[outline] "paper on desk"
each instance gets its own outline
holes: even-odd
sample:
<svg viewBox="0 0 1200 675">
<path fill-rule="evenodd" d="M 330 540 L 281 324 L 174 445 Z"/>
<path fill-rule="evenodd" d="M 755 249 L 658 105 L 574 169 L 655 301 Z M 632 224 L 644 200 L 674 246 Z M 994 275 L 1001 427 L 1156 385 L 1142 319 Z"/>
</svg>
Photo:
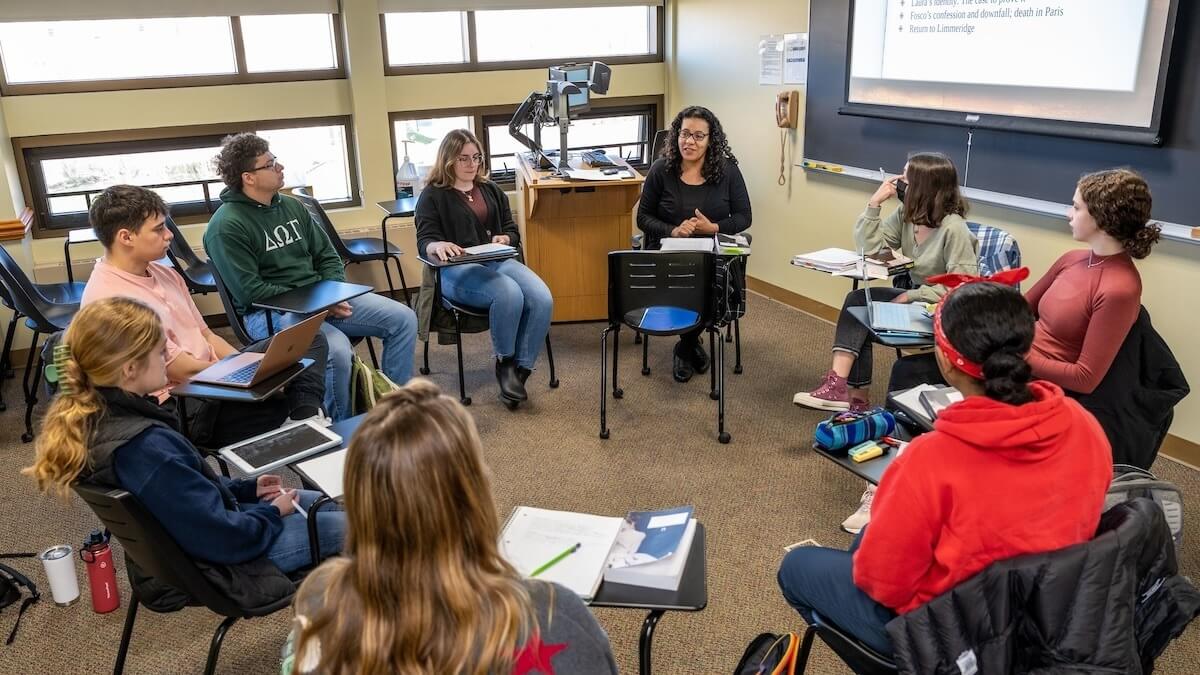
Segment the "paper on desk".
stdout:
<svg viewBox="0 0 1200 675">
<path fill-rule="evenodd" d="M 860 260 L 855 262 L 853 266 L 848 269 L 832 272 L 832 276 L 841 276 L 860 279 L 876 279 L 881 280 L 889 278 L 887 269 L 883 266 L 870 263 L 865 264 L 865 273 L 864 271 L 864 263 Z"/>
<path fill-rule="evenodd" d="M 340 449 L 299 463 L 297 467 L 315 483 L 319 489 L 331 498 L 338 499 L 343 495 L 343 483 L 344 467 L 347 449 Z"/>
<path fill-rule="evenodd" d="M 906 412 L 913 413 L 920 416 L 924 420 L 932 421 L 926 413 L 923 406 L 920 402 L 920 394 L 924 391 L 934 391 L 940 388 L 927 383 L 923 383 L 903 392 L 893 396 L 893 400 L 898 404 L 903 406 Z"/>
<path fill-rule="evenodd" d="M 479 255 L 515 251 L 514 247 L 508 245 L 495 243 L 488 243 L 475 246 L 464 248 L 464 252 L 473 255 Z"/>
<path fill-rule="evenodd" d="M 525 577 L 570 547 L 579 544 L 579 549 L 539 575 L 538 579 L 559 583 L 586 600 L 593 598 L 599 586 L 610 551 L 623 522 L 622 518 L 549 510 L 523 506 L 516 509 L 501 534 L 501 551 L 503 556 Z"/>
<path fill-rule="evenodd" d="M 601 169 L 571 169 L 569 168 L 564 170 L 568 178 L 576 180 L 599 181 L 616 181 L 625 178 L 622 171 L 616 173 L 608 174 L 603 173 Z"/>
<path fill-rule="evenodd" d="M 698 251 L 709 252 L 714 251 L 715 239 L 711 237 L 700 237 L 678 238 L 673 237 L 661 239 L 661 250 L 666 251 Z"/>
</svg>

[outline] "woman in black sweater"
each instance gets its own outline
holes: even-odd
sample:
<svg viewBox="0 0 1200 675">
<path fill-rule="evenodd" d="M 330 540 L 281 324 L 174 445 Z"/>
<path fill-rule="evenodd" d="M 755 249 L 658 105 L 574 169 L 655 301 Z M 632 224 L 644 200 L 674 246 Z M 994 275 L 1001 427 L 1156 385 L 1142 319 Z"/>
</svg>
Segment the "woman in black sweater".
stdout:
<svg viewBox="0 0 1200 675">
<path fill-rule="evenodd" d="M 436 161 L 416 205 L 415 222 L 419 251 L 430 260 L 444 260 L 463 253 L 464 248 L 489 243 L 519 246 L 520 235 L 504 191 L 488 177 L 478 139 L 469 130 L 459 129 L 447 134 L 440 145 Z M 553 300 L 548 287 L 535 273 L 515 258 L 500 261 L 463 264 L 441 269 L 441 292 L 452 301 L 470 307 L 488 310 L 491 340 L 497 361 L 496 372 L 503 399 L 514 403 L 528 399 L 524 384 L 534 367 L 549 329 Z"/>
<path fill-rule="evenodd" d="M 736 234 L 750 228 L 752 217 L 750 199 L 743 179 L 719 121 L 709 109 L 690 105 L 679 112 L 672 123 L 662 157 L 654 162 L 646 176 L 637 215 L 638 226 L 644 233 L 643 249 L 659 250 L 662 239 L 673 237 L 712 236 L 717 233 Z M 686 382 L 697 372 L 702 374 L 708 370 L 709 358 L 699 341 L 702 327 L 681 336 L 674 353 L 673 376 L 676 381 Z"/>
</svg>

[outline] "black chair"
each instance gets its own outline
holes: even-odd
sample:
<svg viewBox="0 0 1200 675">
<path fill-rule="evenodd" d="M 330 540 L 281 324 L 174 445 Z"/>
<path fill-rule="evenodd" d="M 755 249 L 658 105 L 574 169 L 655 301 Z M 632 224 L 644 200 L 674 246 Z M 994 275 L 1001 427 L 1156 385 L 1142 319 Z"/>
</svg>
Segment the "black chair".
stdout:
<svg viewBox="0 0 1200 675">
<path fill-rule="evenodd" d="M 128 563 L 131 559 L 147 575 L 187 595 L 195 602 L 224 617 L 212 637 L 204 671 L 205 675 L 214 673 L 224 637 L 229 629 L 237 620 L 266 616 L 290 607 L 295 589 L 274 601 L 258 607 L 244 607 L 235 602 L 207 579 L 193 561 L 133 495 L 121 489 L 109 489 L 85 485 L 75 485 L 75 492 L 86 502 L 108 530 L 121 542 Z M 113 671 L 117 675 L 123 672 L 140 601 L 135 588 L 130 600 Z"/>
<path fill-rule="evenodd" d="M 21 436 L 23 443 L 33 440 L 32 419 L 33 409 L 37 402 L 37 391 L 45 364 L 40 351 L 37 347 L 39 336 L 65 330 L 79 309 L 79 302 L 56 303 L 42 293 L 38 285 L 33 284 L 7 250 L 0 246 L 0 281 L 6 292 L 7 299 L 11 301 L 14 313 L 6 338 L 6 353 L 10 348 L 15 329 L 15 322 L 18 317 L 26 317 L 26 326 L 33 332 L 30 344 L 23 381 L 26 406 L 25 419 L 25 431 Z"/>
<path fill-rule="evenodd" d="M 167 254 L 176 270 L 183 278 L 190 292 L 194 294 L 205 294 L 218 291 L 213 278 L 211 262 L 199 258 L 189 244 L 177 225 L 169 215 L 165 221 L 167 227 L 173 236 Z"/>
<path fill-rule="evenodd" d="M 320 224 L 345 264 L 382 261 L 390 292 L 389 297 L 394 297 L 395 290 L 387 260 L 393 260 L 398 271 L 406 304 L 412 305 L 400 259 L 403 254 L 401 249 L 387 241 L 386 221 L 382 230 L 383 238 L 366 237 L 343 240 L 318 201 L 301 188 L 295 188 L 291 194 L 304 205 L 316 223 Z"/>
<path fill-rule="evenodd" d="M 607 346 L 609 333 L 619 333 L 622 324 L 647 336 L 654 335 L 666 336 L 679 335 L 703 326 L 709 334 L 709 345 L 713 358 L 710 372 L 711 384 L 710 397 L 718 402 L 718 441 L 729 443 L 732 437 L 724 428 L 725 405 L 724 342 L 715 338 L 721 331 L 714 323 L 714 284 L 715 266 L 713 253 L 686 251 L 617 251 L 609 253 L 608 302 L 608 325 L 601 334 L 601 373 L 600 438 L 607 439 L 610 433 L 607 423 Z M 613 339 L 612 394 L 615 399 L 623 398 L 623 391 L 618 385 L 619 339 Z"/>
<path fill-rule="evenodd" d="M 838 656 L 848 666 L 858 675 L 896 675 L 899 671 L 895 663 L 854 638 L 830 622 L 814 612 L 813 621 L 806 630 L 796 658 L 797 674 L 805 673 L 814 637 L 820 637 Z"/>
<path fill-rule="evenodd" d="M 487 310 L 454 303 L 442 294 L 441 283 L 441 268 L 431 265 L 422 257 L 418 258 L 433 271 L 434 281 L 433 311 L 437 312 L 439 307 L 451 313 L 454 319 L 456 339 L 458 374 L 460 393 L 460 402 L 465 406 L 471 405 L 472 399 L 466 393 L 463 360 L 462 335 L 473 331 L 464 331 L 463 322 L 464 315 L 485 319 L 489 316 Z M 546 353 L 549 370 L 549 386 L 556 389 L 560 383 L 556 376 L 554 361 L 549 331 L 545 339 Z M 427 336 L 423 349 L 423 364 L 419 371 L 422 375 L 430 374 L 429 347 L 431 336 Z M 504 403 L 510 410 L 518 407 L 519 402 L 504 399 Z M 433 326 L 434 322 L 431 320 L 430 332 L 435 332 Z"/>
<path fill-rule="evenodd" d="M 735 344 L 735 362 L 733 370 L 733 374 L 742 374 L 744 370 L 742 362 L 742 349 L 740 339 L 740 319 L 736 318 L 726 326 L 725 342 Z M 643 345 L 643 363 L 642 374 L 647 376 L 651 373 L 648 365 L 648 340 L 639 332 L 635 332 L 634 344 L 640 344 L 647 343 Z M 631 249 L 636 250 L 641 250 L 644 237 L 641 233 L 631 235 Z M 747 232 L 743 232 L 748 244 L 752 244 L 752 235 Z M 745 270 L 744 266 L 742 272 L 744 278 Z"/>
<path fill-rule="evenodd" d="M 257 341 L 247 332 L 242 315 L 237 312 L 231 297 L 216 266 L 210 264 L 209 269 L 216 289 L 220 298 L 229 324 L 239 342 L 244 348 Z M 372 343 L 368 337 L 367 343 L 370 356 L 375 369 L 379 368 L 378 360 Z M 362 336 L 350 338 L 351 344 L 356 345 L 364 339 Z"/>
</svg>

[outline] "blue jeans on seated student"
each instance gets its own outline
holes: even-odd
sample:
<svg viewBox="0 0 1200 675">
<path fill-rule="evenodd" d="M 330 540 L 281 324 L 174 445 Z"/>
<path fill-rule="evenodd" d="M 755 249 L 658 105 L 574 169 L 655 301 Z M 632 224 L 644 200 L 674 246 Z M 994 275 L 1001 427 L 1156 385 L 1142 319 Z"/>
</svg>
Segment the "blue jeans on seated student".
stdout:
<svg viewBox="0 0 1200 675">
<path fill-rule="evenodd" d="M 345 319 L 327 318 L 321 328 L 321 333 L 325 336 L 329 349 L 325 378 L 325 408 L 335 422 L 347 418 L 352 408 L 350 398 L 351 357 L 353 352 L 349 337 L 382 337 L 383 347 L 381 370 L 398 385 L 404 385 L 411 377 L 416 336 L 416 315 L 408 306 L 374 293 L 369 293 L 349 300 L 353 314 Z M 267 338 L 266 312 L 262 310 L 244 315 L 244 322 L 250 335 L 256 339 Z M 272 324 L 276 331 L 304 320 L 304 316 L 294 313 L 272 312 Z"/>
<path fill-rule="evenodd" d="M 848 551 L 819 547 L 798 547 L 787 554 L 781 564 L 777 577 L 780 588 L 787 602 L 800 613 L 810 625 L 813 621 L 814 612 L 884 656 L 889 656 L 894 652 L 885 625 L 897 615 L 891 609 L 877 602 L 854 584 L 852 574 L 852 557 L 863 535 L 859 533 Z"/>
<path fill-rule="evenodd" d="M 283 517 L 283 529 L 267 553 L 268 558 L 284 573 L 290 573 L 312 565 L 307 519 L 297 511 Z M 317 531 L 320 548 L 320 558 L 324 559 L 341 553 L 346 531 L 346 516 L 340 505 L 326 504 L 317 512 L 318 524 Z M 307 513 L 314 502 L 323 494 L 319 491 L 297 490 L 295 499 Z"/>
<path fill-rule="evenodd" d="M 516 365 L 532 370 L 548 333 L 553 306 L 553 299 L 545 283 L 528 267 L 513 258 L 501 261 L 457 265 L 441 269 L 442 292 L 450 301 L 464 306 L 488 311 L 491 338 L 496 358 L 515 356 Z"/>
</svg>

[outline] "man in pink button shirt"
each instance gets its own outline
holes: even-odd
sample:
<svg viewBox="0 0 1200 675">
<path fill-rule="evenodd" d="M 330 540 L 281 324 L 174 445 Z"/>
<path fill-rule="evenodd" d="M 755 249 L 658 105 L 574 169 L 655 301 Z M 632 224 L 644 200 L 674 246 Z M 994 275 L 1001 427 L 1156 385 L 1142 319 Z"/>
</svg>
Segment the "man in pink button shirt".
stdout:
<svg viewBox="0 0 1200 675">
<path fill-rule="evenodd" d="M 93 201 L 89 214 L 90 222 L 106 252 L 97 262 L 82 296 L 83 305 L 111 296 L 126 296 L 145 302 L 159 314 L 165 331 L 168 386 L 154 394 L 163 406 L 175 406 L 169 390 L 207 367 L 238 350 L 207 327 L 181 276 L 172 268 L 155 262 L 165 255 L 173 236 L 165 224 L 167 206 L 155 192 L 129 184 L 109 187 Z M 284 395 L 251 404 L 204 400 L 189 407 L 188 429 L 194 443 L 207 447 L 220 447 L 273 429 L 289 419 L 303 419 L 319 415 L 324 393 L 324 367 L 328 347 L 319 333 L 304 356 L 315 360 L 315 365 L 294 379 L 284 390 Z M 269 341 L 265 340 L 246 347 L 246 351 L 264 352 Z"/>
</svg>

